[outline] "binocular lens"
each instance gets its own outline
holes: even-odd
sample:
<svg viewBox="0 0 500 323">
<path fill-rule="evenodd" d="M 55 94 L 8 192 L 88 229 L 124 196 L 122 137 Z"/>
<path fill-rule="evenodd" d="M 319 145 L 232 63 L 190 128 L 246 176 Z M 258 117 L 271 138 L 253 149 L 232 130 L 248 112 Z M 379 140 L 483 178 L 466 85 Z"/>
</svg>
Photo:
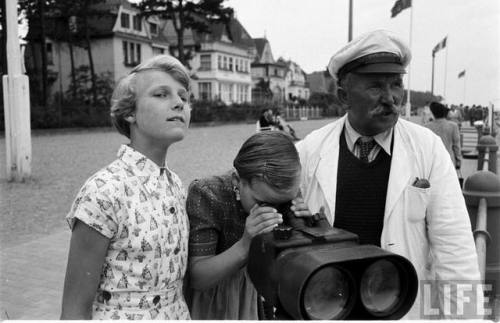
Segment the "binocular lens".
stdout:
<svg viewBox="0 0 500 323">
<path fill-rule="evenodd" d="M 378 260 L 369 266 L 365 271 L 361 279 L 360 290 L 361 301 L 366 309 L 374 316 L 384 316 L 392 314 L 393 312 L 397 310 L 397 306 L 400 301 L 401 293 L 401 277 L 399 269 L 391 261 L 385 260 Z"/>
<path fill-rule="evenodd" d="M 303 304 L 306 314 L 313 320 L 330 320 L 342 318 L 345 313 L 350 297 L 350 293 L 353 289 L 353 283 L 351 278 L 344 272 L 333 266 L 327 266 L 319 270 L 309 278 L 304 290 Z"/>
</svg>

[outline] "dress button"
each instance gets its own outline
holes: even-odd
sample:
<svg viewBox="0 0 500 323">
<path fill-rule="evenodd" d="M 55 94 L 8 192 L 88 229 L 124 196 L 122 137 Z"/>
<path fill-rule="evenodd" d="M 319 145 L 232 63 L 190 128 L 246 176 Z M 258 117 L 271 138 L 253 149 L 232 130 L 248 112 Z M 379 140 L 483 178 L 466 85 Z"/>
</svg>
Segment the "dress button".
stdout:
<svg viewBox="0 0 500 323">
<path fill-rule="evenodd" d="M 181 248 L 177 247 L 174 249 L 174 254 L 177 255 L 179 253 L 180 249 Z"/>
<path fill-rule="evenodd" d="M 153 299 L 153 304 L 156 305 L 157 305 L 157 304 L 160 300 L 160 296 L 158 295 L 156 295 Z"/>
<path fill-rule="evenodd" d="M 175 207 L 171 206 L 173 207 L 170 207 L 169 211 L 171 212 L 169 213 L 173 213 L 171 214 L 175 213 L 176 210 Z"/>
</svg>

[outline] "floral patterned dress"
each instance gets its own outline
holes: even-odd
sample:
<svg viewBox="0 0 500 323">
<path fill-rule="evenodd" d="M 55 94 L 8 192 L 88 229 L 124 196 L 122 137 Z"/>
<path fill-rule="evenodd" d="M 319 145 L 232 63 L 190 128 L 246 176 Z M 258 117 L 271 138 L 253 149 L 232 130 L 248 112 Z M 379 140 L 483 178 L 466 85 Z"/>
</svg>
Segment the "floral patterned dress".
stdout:
<svg viewBox="0 0 500 323">
<path fill-rule="evenodd" d="M 93 304 L 93 319 L 167 319 L 191 319 L 183 295 L 182 286 L 187 264 L 189 221 L 184 207 L 186 195 L 179 178 L 167 168 L 160 168 L 152 161 L 130 147 L 123 145 L 118 152 L 118 159 L 89 178 L 78 194 L 67 217 L 71 229 L 77 219 L 98 231 L 110 240 L 97 291 Z"/>
</svg>

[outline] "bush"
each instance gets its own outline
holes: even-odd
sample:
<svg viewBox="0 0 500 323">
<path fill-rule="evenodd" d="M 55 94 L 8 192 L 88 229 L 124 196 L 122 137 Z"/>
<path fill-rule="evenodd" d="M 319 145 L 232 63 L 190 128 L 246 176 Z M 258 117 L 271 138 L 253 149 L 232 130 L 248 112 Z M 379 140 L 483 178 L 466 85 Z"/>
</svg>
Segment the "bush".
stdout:
<svg viewBox="0 0 500 323">
<path fill-rule="evenodd" d="M 263 109 L 268 108 L 272 108 L 274 111 L 280 107 L 274 106 L 270 103 L 248 103 L 248 102 L 236 104 L 228 105 L 221 101 L 193 101 L 192 105 L 191 122 L 195 123 L 198 122 L 216 122 L 249 121 L 258 120 Z"/>
</svg>

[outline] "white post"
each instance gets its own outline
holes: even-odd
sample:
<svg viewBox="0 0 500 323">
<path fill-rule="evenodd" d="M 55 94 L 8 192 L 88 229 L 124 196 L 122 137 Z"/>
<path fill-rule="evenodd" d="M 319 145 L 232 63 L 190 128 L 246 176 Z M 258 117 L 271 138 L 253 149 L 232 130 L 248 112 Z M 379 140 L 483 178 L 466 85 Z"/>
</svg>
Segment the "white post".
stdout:
<svg viewBox="0 0 500 323">
<path fill-rule="evenodd" d="M 19 182 L 23 181 L 31 176 L 31 144 L 30 111 L 29 86 L 28 77 L 21 72 L 21 53 L 18 35 L 17 8 L 17 0 L 6 1 L 6 23 L 7 55 L 8 75 L 3 75 L 3 90 L 5 118 L 6 154 L 7 179 L 10 181 L 14 180 Z"/>
</svg>

